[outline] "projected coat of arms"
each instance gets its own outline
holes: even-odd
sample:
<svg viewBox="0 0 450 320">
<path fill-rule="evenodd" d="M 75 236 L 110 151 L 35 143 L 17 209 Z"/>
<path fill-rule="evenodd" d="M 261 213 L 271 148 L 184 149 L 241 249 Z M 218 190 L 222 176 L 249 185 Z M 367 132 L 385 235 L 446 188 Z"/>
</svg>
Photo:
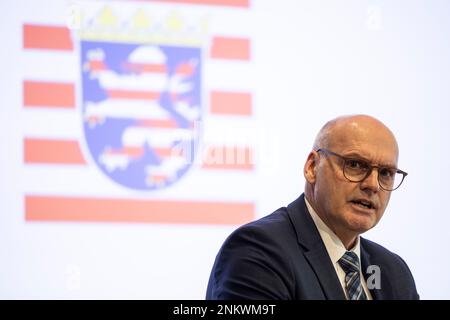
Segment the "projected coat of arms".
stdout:
<svg viewBox="0 0 450 320">
<path fill-rule="evenodd" d="M 80 47 L 81 59 L 82 99 L 83 127 L 87 148 L 93 160 L 101 171 L 114 181 L 128 188 L 150 190 L 164 187 L 173 183 L 187 172 L 192 162 L 183 151 L 188 144 L 193 151 L 198 139 L 198 131 L 195 124 L 201 119 L 201 48 L 197 46 L 178 44 L 172 39 L 170 44 L 161 44 L 155 39 L 141 35 L 135 36 L 125 27 L 126 36 L 105 31 L 99 32 L 91 32 L 81 39 Z M 111 19 L 111 15 L 107 11 L 102 13 L 103 25 Z M 146 22 L 142 20 L 135 20 L 130 23 Z"/>
<path fill-rule="evenodd" d="M 107 222 L 219 224 L 244 224 L 255 217 L 254 191 L 255 165 L 253 157 L 258 137 L 253 134 L 256 126 L 253 107 L 251 37 L 241 26 L 246 26 L 252 17 L 248 1 L 205 0 L 200 4 L 197 0 L 179 1 L 80 1 L 68 5 L 67 17 L 55 13 L 53 17 L 42 17 L 37 13 L 24 20 L 23 33 L 23 105 L 26 118 L 36 123 L 31 132 L 24 131 L 23 138 L 24 165 L 36 175 L 28 179 L 37 185 L 24 192 L 25 221 Z M 223 181 L 223 188 L 212 188 L 218 181 Z"/>
</svg>

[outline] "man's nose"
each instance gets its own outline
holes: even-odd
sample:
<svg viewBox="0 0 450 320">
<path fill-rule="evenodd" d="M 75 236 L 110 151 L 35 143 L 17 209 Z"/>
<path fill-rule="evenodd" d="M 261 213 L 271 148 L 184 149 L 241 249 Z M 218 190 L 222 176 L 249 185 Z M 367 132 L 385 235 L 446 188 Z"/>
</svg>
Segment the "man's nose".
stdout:
<svg viewBox="0 0 450 320">
<path fill-rule="evenodd" d="M 380 188 L 378 180 L 378 171 L 376 168 L 372 168 L 372 169 L 368 177 L 361 182 L 361 189 L 365 190 L 367 189 L 373 192 L 378 192 Z"/>
</svg>

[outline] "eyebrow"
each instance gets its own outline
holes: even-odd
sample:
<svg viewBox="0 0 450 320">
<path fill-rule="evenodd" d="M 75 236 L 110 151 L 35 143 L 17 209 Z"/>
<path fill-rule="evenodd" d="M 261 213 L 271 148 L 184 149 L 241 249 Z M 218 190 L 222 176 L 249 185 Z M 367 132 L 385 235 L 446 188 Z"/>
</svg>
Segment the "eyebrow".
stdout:
<svg viewBox="0 0 450 320">
<path fill-rule="evenodd" d="M 361 159 L 369 163 L 372 163 L 372 161 L 367 158 L 368 157 L 363 156 L 358 153 L 354 152 L 351 152 L 347 154 L 342 155 L 347 158 L 354 158 Z M 386 167 L 398 169 L 396 165 L 392 164 L 377 164 L 382 167 Z"/>
</svg>

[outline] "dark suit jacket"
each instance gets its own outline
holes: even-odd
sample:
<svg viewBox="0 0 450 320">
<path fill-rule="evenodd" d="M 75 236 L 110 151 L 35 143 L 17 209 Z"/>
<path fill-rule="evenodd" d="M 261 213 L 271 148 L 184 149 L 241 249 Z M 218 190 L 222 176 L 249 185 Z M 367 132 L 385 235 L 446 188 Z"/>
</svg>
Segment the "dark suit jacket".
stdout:
<svg viewBox="0 0 450 320">
<path fill-rule="evenodd" d="M 308 211 L 303 194 L 287 207 L 280 208 L 268 216 L 240 227 L 229 236 L 218 253 L 209 280 L 206 299 L 280 299 L 284 300 L 305 299 L 345 299 L 345 295 L 333 265 L 318 231 Z M 370 289 L 373 299 L 419 299 L 411 272 L 405 262 L 397 255 L 377 244 L 361 237 L 361 266 L 366 279 L 372 275 L 365 272 L 370 264 L 380 267 L 380 289 Z"/>
</svg>

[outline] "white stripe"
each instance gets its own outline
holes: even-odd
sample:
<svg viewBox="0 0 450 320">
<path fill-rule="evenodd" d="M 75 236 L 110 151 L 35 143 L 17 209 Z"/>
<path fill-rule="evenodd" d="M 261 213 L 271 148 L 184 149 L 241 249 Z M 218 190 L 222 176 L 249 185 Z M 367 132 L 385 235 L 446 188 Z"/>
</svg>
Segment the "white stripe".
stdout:
<svg viewBox="0 0 450 320">
<path fill-rule="evenodd" d="M 66 51 L 36 50 L 24 49 L 21 54 L 23 78 L 25 80 L 30 80 L 54 82 L 61 82 L 74 84 L 81 78 L 81 73 L 78 61 L 78 57 L 74 51 Z"/>
<path fill-rule="evenodd" d="M 81 115 L 79 113 L 76 109 L 56 109 L 34 108 L 25 108 L 21 110 L 21 128 L 24 137 L 50 138 L 53 139 L 77 139 L 84 136 L 82 125 Z"/>
<path fill-rule="evenodd" d="M 124 187 L 113 181 L 102 172 L 88 159 L 89 165 L 72 166 L 68 165 L 42 165 L 24 164 L 21 173 L 20 181 L 28 181 L 24 187 L 24 194 L 41 194 L 71 196 L 107 197 L 118 198 L 151 199 L 219 201 L 232 201 L 253 202 L 259 195 L 255 187 L 255 175 L 251 172 L 237 173 L 233 172 L 212 170 L 205 170 L 195 167 L 178 181 L 168 188 L 152 191 L 137 191 Z M 216 185 L 218 180 L 223 185 L 233 185 L 233 188 L 224 193 L 224 188 L 212 188 L 211 186 Z"/>
</svg>

